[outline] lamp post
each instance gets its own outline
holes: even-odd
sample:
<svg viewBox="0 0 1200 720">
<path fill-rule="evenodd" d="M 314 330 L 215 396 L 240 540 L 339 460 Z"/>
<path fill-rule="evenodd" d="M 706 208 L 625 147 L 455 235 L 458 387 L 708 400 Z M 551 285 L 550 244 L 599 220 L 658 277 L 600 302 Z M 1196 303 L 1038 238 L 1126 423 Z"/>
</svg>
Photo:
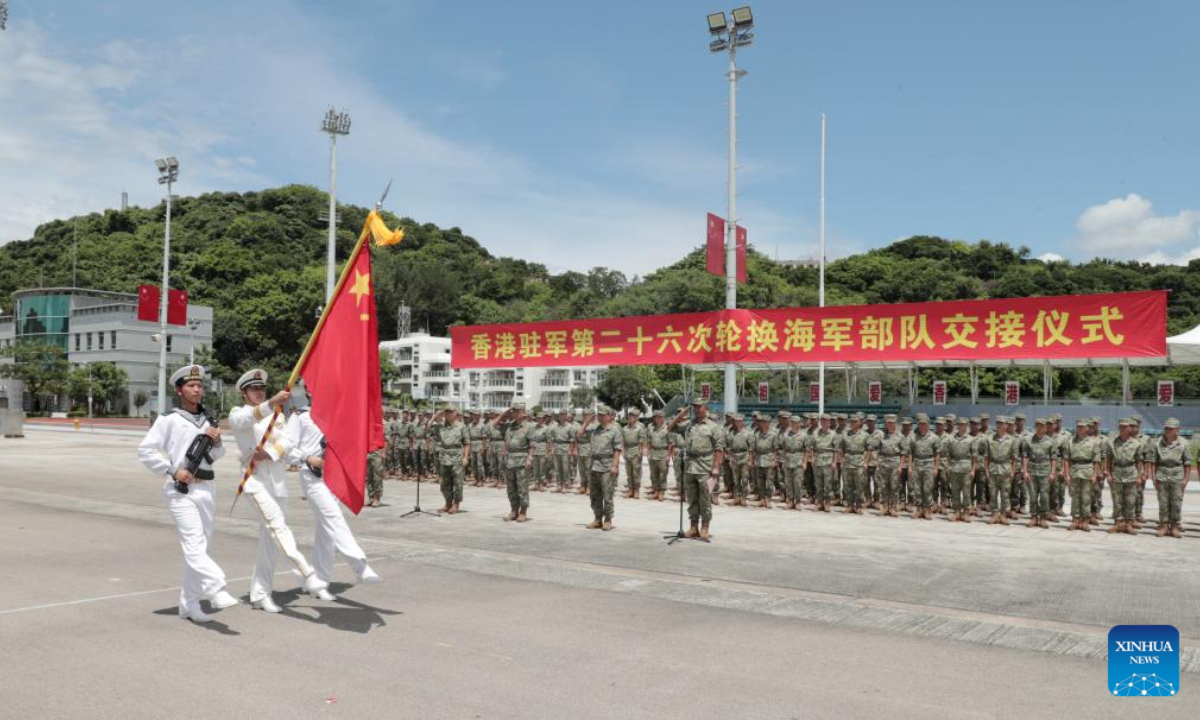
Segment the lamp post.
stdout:
<svg viewBox="0 0 1200 720">
<path fill-rule="evenodd" d="M 178 179 L 179 163 L 174 156 L 155 160 L 159 173 L 158 183 L 167 185 L 162 283 L 159 318 L 160 322 L 160 346 L 158 376 L 158 415 L 164 415 L 167 409 L 167 395 L 166 391 L 167 377 L 166 369 L 167 357 L 166 344 L 169 284 L 170 235 L 171 223 L 172 197 L 173 182 Z"/>
<path fill-rule="evenodd" d="M 192 321 L 188 323 L 189 333 L 189 365 L 195 365 L 195 352 L 194 333 L 199 328 L 199 321 Z"/>
<path fill-rule="evenodd" d="M 329 134 L 330 140 L 329 199 L 328 222 L 326 303 L 331 300 L 336 282 L 335 266 L 336 224 L 337 215 L 336 208 L 336 139 L 338 135 L 348 135 L 351 123 L 350 115 L 344 110 L 337 113 L 331 106 L 324 117 L 320 131 Z"/>
<path fill-rule="evenodd" d="M 727 75 L 729 86 L 728 216 L 725 245 L 726 257 L 726 309 L 737 309 L 737 254 L 736 249 L 737 227 L 737 178 L 736 174 L 737 130 L 737 115 L 736 104 L 738 79 L 747 72 L 738 69 L 736 57 L 737 49 L 752 43 L 754 35 L 751 31 L 754 23 L 750 6 L 743 6 L 732 10 L 728 19 L 723 11 L 706 15 L 710 35 L 714 38 L 709 44 L 710 51 L 715 53 L 727 51 L 729 55 L 729 69 Z M 736 364 L 727 361 L 724 371 L 724 413 L 737 412 L 738 394 L 736 382 Z"/>
</svg>

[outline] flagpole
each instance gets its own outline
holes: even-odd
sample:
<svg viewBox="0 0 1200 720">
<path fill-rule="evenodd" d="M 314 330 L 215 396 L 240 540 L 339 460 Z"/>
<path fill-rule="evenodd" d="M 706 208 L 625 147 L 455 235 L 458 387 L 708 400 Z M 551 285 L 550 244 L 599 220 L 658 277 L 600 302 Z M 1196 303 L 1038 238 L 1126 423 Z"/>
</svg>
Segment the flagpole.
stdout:
<svg viewBox="0 0 1200 720">
<path fill-rule="evenodd" d="M 825 307 L 825 157 L 826 135 L 826 116 L 821 114 L 820 179 L 819 216 L 819 307 Z M 821 362 L 819 366 L 819 388 L 818 413 L 824 414 L 825 376 L 825 363 Z"/>
<path fill-rule="evenodd" d="M 300 357 L 293 369 L 286 384 L 286 390 L 291 391 L 295 384 L 327 319 L 334 301 L 338 296 L 348 277 L 349 271 L 354 265 L 370 233 L 370 221 L 373 211 L 368 216 L 358 240 L 348 260 L 341 273 L 333 292 L 325 306 L 313 332 L 310 336 Z M 255 456 L 261 451 L 270 438 L 275 422 L 282 410 L 282 405 L 276 405 L 271 419 L 247 466 L 237 490 L 230 512 L 232 514 L 238 500 L 243 493 L 246 482 L 253 473 L 256 466 Z"/>
</svg>

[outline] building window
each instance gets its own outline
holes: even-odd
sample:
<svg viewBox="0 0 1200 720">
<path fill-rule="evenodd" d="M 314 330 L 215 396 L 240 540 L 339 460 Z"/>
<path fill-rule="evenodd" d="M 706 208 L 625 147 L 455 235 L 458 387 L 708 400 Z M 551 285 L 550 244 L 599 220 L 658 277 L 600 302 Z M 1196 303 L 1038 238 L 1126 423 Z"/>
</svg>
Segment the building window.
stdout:
<svg viewBox="0 0 1200 720">
<path fill-rule="evenodd" d="M 105 350 L 105 338 L 104 333 L 105 332 L 101 331 L 97 333 L 98 337 L 98 350 Z"/>
<path fill-rule="evenodd" d="M 167 334 L 166 339 L 166 350 L 168 353 L 172 352 L 172 336 L 169 334 Z"/>
<path fill-rule="evenodd" d="M 75 343 L 74 344 L 74 348 L 76 352 L 80 352 L 81 342 L 81 333 L 75 333 L 74 336 Z"/>
<path fill-rule="evenodd" d="M 117 331 L 113 330 L 110 336 L 110 349 L 117 349 Z"/>
<path fill-rule="evenodd" d="M 86 332 L 86 347 L 87 351 L 91 351 L 93 348 L 93 340 L 91 332 Z"/>
</svg>

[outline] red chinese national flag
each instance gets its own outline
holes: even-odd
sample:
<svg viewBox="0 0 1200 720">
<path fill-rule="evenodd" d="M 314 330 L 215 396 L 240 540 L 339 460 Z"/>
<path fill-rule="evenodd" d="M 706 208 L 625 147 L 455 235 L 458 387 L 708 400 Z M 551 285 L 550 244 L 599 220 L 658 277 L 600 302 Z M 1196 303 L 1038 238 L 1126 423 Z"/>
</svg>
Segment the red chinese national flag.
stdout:
<svg viewBox="0 0 1200 720">
<path fill-rule="evenodd" d="M 168 294 L 168 304 L 167 323 L 173 325 L 187 325 L 187 319 L 188 295 L 186 289 L 169 289 Z"/>
<path fill-rule="evenodd" d="M 139 286 L 138 293 L 137 319 L 140 321 L 157 322 L 159 311 L 160 292 L 157 286 L 144 284 Z"/>
<path fill-rule="evenodd" d="M 724 251 L 725 220 L 715 214 L 707 213 L 706 270 L 719 277 L 724 277 L 725 260 Z"/>
<path fill-rule="evenodd" d="M 327 438 L 324 480 L 329 489 L 356 515 L 364 504 L 365 478 L 368 453 L 384 446 L 376 307 L 372 292 L 370 252 L 365 242 L 348 264 L 344 280 L 332 301 L 331 307 L 300 373 L 312 394 L 311 416 Z"/>
<path fill-rule="evenodd" d="M 736 281 L 744 284 L 747 280 L 747 269 L 746 265 L 747 259 L 747 231 L 745 227 L 739 226 L 736 229 Z"/>
</svg>

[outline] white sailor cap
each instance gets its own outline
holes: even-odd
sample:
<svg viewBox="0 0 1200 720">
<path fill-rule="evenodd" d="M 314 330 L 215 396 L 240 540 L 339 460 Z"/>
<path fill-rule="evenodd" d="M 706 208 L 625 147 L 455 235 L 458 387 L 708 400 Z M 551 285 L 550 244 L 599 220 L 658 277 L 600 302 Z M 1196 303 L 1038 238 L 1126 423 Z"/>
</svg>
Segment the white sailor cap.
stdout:
<svg viewBox="0 0 1200 720">
<path fill-rule="evenodd" d="M 204 381 L 206 373 L 205 368 L 199 365 L 187 365 L 176 370 L 170 377 L 170 382 L 173 386 L 178 387 L 185 383 L 192 381 Z"/>
<path fill-rule="evenodd" d="M 251 386 L 265 386 L 268 376 L 264 370 L 255 368 L 242 375 L 237 381 L 236 386 L 240 392 Z"/>
</svg>

